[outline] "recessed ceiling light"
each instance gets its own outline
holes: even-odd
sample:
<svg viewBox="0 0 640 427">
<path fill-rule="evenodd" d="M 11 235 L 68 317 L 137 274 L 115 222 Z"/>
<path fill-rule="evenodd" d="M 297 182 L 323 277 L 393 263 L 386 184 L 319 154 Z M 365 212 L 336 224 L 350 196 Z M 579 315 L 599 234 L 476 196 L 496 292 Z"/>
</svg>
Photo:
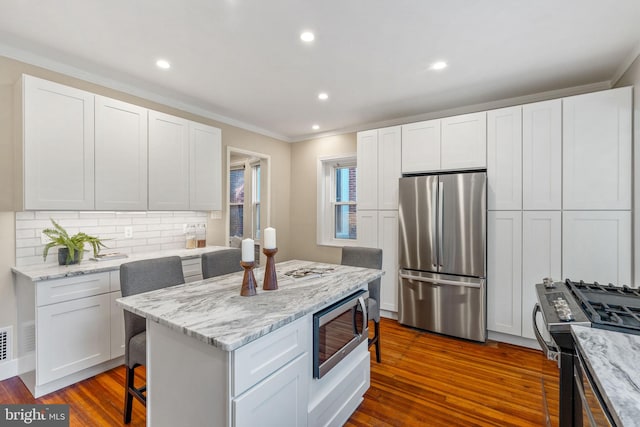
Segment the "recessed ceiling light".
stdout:
<svg viewBox="0 0 640 427">
<path fill-rule="evenodd" d="M 156 61 L 156 64 L 159 68 L 164 69 L 168 69 L 172 66 L 171 65 L 168 61 L 163 59 L 160 59 Z"/>
<path fill-rule="evenodd" d="M 313 130 L 319 130 L 320 126 L 316 124 L 315 123 L 312 127 Z"/>
<path fill-rule="evenodd" d="M 308 42 L 312 42 L 315 38 L 314 34 L 312 32 L 306 31 L 302 33 L 301 32 L 300 39 L 303 41 Z"/>
<path fill-rule="evenodd" d="M 440 61 L 433 63 L 430 68 L 433 70 L 441 70 L 447 67 L 449 65 L 444 61 Z"/>
<path fill-rule="evenodd" d="M 323 92 L 318 94 L 318 99 L 323 100 L 327 100 L 329 96 L 328 95 L 328 94 Z"/>
</svg>

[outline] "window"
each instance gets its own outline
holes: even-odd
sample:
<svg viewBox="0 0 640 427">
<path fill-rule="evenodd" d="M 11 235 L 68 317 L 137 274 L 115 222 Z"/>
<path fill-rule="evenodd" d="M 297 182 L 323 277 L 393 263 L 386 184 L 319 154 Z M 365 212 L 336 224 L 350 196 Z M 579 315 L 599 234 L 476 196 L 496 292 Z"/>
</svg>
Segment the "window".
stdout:
<svg viewBox="0 0 640 427">
<path fill-rule="evenodd" d="M 356 197 L 356 177 L 357 173 L 356 160 L 354 155 L 318 159 L 318 244 L 342 246 L 356 244 L 357 234 L 357 225 L 356 214 L 357 210 Z"/>
<path fill-rule="evenodd" d="M 253 238 L 260 241 L 261 237 L 260 205 L 261 195 L 261 181 L 260 177 L 261 173 L 261 169 L 260 164 L 256 164 L 252 166 L 252 208 Z"/>
<path fill-rule="evenodd" d="M 230 177 L 229 181 L 230 185 L 229 215 L 230 227 L 230 237 L 234 236 L 243 237 L 243 225 L 244 217 L 243 213 L 244 209 L 244 168 L 236 168 L 230 170 Z"/>
</svg>

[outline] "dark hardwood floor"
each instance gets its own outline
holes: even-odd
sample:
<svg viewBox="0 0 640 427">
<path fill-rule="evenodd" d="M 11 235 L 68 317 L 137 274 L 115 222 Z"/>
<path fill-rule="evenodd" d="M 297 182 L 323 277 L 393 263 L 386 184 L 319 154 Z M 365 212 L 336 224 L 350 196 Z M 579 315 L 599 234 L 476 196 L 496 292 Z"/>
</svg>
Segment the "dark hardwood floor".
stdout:
<svg viewBox="0 0 640 427">
<path fill-rule="evenodd" d="M 542 393 L 544 383 L 552 423 L 557 426 L 558 376 L 557 364 L 545 359 L 541 352 L 500 343 L 478 344 L 440 336 L 403 327 L 391 320 L 382 319 L 381 326 L 382 364 L 377 364 L 372 346 L 371 384 L 364 401 L 346 424 L 350 426 L 545 426 Z M 18 377 L 0 382 L 0 403 L 70 403 L 70 426 L 122 426 L 124 367 L 119 367 L 38 399 L 33 398 Z M 144 407 L 134 401 L 131 427 L 145 426 Z M 143 369 L 137 369 L 143 375 L 137 380 L 144 381 Z"/>
</svg>

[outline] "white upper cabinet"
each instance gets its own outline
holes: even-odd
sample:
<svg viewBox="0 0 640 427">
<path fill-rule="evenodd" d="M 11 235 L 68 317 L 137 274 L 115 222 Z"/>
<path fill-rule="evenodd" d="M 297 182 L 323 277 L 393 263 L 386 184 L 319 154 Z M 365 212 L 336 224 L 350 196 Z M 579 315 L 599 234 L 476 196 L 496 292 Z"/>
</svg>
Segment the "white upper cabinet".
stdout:
<svg viewBox="0 0 640 427">
<path fill-rule="evenodd" d="M 149 111 L 149 210 L 189 210 L 189 182 L 190 178 L 189 167 L 189 122 L 183 119 L 154 111 Z"/>
<path fill-rule="evenodd" d="M 190 195 L 189 210 L 222 210 L 222 200 L 221 133 L 220 129 L 191 121 L 189 125 L 190 159 Z"/>
<path fill-rule="evenodd" d="M 563 211 L 562 236 L 562 273 L 564 278 L 569 278 L 574 281 L 581 280 L 588 282 L 598 281 L 603 284 L 612 283 L 619 286 L 631 284 L 631 211 Z"/>
<path fill-rule="evenodd" d="M 561 210 L 562 170 L 562 99 L 553 100 L 523 105 L 523 209 L 528 210 Z"/>
<path fill-rule="evenodd" d="M 486 153 L 487 133 L 486 112 L 479 112 L 441 119 L 441 148 L 440 152 L 441 160 L 441 169 L 446 170 L 450 170 L 476 168 L 482 168 L 486 167 Z"/>
<path fill-rule="evenodd" d="M 359 132 L 357 136 L 357 196 L 358 210 L 398 210 L 398 180 L 401 176 L 401 130 L 400 126 Z"/>
<path fill-rule="evenodd" d="M 84 91 L 25 75 L 22 81 L 23 124 L 22 128 L 24 165 L 24 209 L 35 210 L 94 210 L 94 95 Z"/>
<path fill-rule="evenodd" d="M 488 188 L 488 210 L 518 210 L 522 208 L 522 107 L 517 106 L 503 109 L 488 111 L 487 116 L 487 166 Z"/>
<path fill-rule="evenodd" d="M 398 181 L 401 176 L 401 127 L 399 126 L 378 129 L 378 209 L 385 210 L 398 210 L 398 191 L 399 185 Z"/>
<path fill-rule="evenodd" d="M 356 178 L 357 200 L 357 210 L 372 210 L 377 209 L 378 203 L 378 177 L 379 173 L 378 168 L 378 130 L 370 130 L 357 133 L 357 174 Z"/>
<path fill-rule="evenodd" d="M 441 120 L 430 120 L 421 122 L 408 124 L 402 126 L 401 147 L 401 156 L 402 162 L 401 169 L 402 173 L 416 173 L 440 170 L 441 130 Z"/>
<path fill-rule="evenodd" d="M 584 210 L 595 209 L 631 209 L 631 143 L 632 87 L 615 89 L 576 96 L 563 99 L 563 208 Z"/>
<path fill-rule="evenodd" d="M 99 210 L 147 210 L 147 109 L 112 99 L 96 95 L 95 104 L 95 208 Z"/>
</svg>

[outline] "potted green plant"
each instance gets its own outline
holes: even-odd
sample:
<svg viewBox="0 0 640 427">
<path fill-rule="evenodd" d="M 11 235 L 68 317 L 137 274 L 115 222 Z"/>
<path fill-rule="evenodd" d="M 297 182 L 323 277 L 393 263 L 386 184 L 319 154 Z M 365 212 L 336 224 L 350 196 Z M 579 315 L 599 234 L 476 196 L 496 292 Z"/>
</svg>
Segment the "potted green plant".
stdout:
<svg viewBox="0 0 640 427">
<path fill-rule="evenodd" d="M 93 249 L 94 256 L 97 256 L 101 248 L 106 247 L 98 237 L 90 236 L 82 232 L 70 236 L 66 230 L 52 219 L 53 228 L 47 228 L 42 231 L 51 241 L 44 246 L 43 257 L 46 260 L 48 252 L 52 247 L 60 246 L 58 253 L 58 261 L 60 265 L 65 265 L 76 264 L 81 261 L 84 250 L 85 243 L 90 244 Z"/>
</svg>

